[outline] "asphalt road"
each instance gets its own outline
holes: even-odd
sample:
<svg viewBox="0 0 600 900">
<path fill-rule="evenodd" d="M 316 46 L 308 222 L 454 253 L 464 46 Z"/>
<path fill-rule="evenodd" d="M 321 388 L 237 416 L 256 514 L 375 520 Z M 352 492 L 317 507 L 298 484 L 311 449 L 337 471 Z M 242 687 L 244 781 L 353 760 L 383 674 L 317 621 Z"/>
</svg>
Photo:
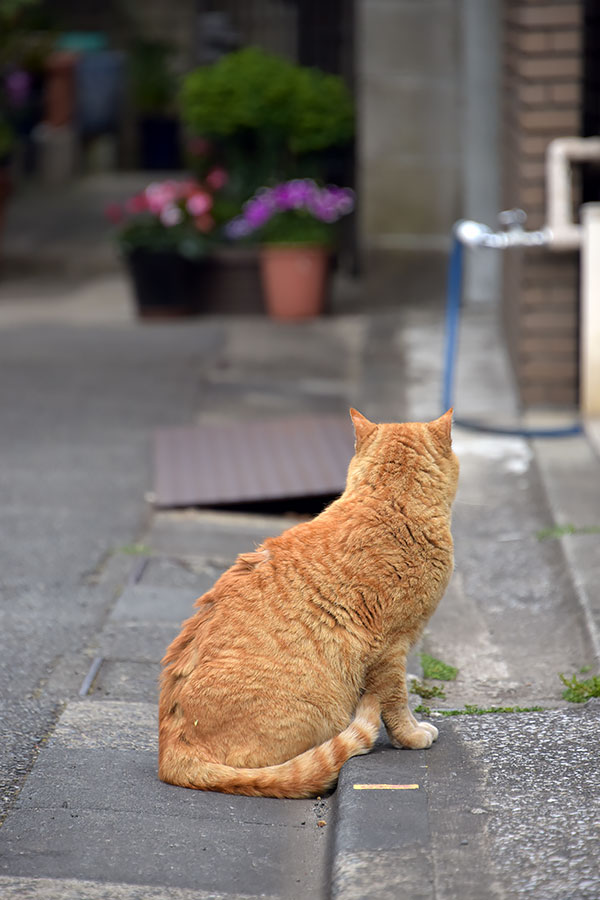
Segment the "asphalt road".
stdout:
<svg viewBox="0 0 600 900">
<path fill-rule="evenodd" d="M 194 600 L 236 553 L 287 524 L 283 519 L 209 513 L 153 513 L 144 496 L 152 488 L 151 437 L 154 427 L 310 411 L 344 413 L 351 404 L 377 420 L 436 416 L 442 329 L 439 308 L 408 305 L 386 315 L 338 317 L 300 325 L 233 319 L 141 326 L 128 320 L 119 278 L 86 283 L 61 300 L 55 283 L 16 296 L 0 290 L 0 515 L 1 519 L 0 728 L 0 895 L 48 900 L 277 898 L 334 897 L 338 900 L 540 898 L 597 900 L 600 885 L 595 862 L 600 794 L 597 784 L 598 703 L 566 709 L 557 673 L 597 663 L 597 534 L 542 542 L 537 533 L 561 520 L 593 525 L 600 509 L 598 461 L 582 436 L 557 448 L 455 431 L 462 472 L 454 523 L 457 569 L 450 589 L 424 636 L 424 647 L 460 669 L 436 707 L 543 705 L 547 712 L 436 718 L 441 738 L 430 751 L 392 751 L 383 735 L 375 751 L 346 765 L 336 795 L 317 801 L 273 801 L 200 794 L 160 784 L 156 778 L 156 677 L 160 655 Z M 476 313 L 467 323 L 460 395 L 475 409 L 493 398 L 498 412 L 510 413 L 515 402 L 499 361 L 489 318 Z M 87 697 L 77 696 L 83 679 L 97 656 L 104 660 Z M 144 558 L 129 552 L 138 541 L 147 547 Z"/>
</svg>

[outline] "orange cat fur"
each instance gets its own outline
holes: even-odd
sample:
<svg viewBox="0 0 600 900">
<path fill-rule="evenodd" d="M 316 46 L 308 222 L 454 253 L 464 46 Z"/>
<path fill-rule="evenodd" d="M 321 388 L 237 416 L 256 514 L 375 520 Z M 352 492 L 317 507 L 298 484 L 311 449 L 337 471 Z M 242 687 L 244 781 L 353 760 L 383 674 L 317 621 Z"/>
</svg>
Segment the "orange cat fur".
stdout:
<svg viewBox="0 0 600 900">
<path fill-rule="evenodd" d="M 323 793 L 335 783 L 341 766 L 351 756 L 368 752 L 377 737 L 381 715 L 394 746 L 428 748 L 439 734 L 433 725 L 417 722 L 408 708 L 405 658 L 443 595 L 454 565 L 449 511 L 457 487 L 458 463 L 451 449 L 451 411 L 431 423 L 374 424 L 352 409 L 357 451 L 350 462 L 345 493 L 313 520 L 293 527 L 239 559 L 196 604 L 198 608 L 164 656 L 159 716 L 159 777 L 166 782 L 195 789 L 275 797 L 307 797 Z"/>
</svg>

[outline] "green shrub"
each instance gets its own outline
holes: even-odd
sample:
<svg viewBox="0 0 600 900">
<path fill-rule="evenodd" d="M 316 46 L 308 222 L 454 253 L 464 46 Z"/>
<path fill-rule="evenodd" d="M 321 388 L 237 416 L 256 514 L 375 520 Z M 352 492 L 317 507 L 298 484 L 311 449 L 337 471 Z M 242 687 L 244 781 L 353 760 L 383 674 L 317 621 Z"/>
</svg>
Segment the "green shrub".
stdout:
<svg viewBox="0 0 600 900">
<path fill-rule="evenodd" d="M 230 187 L 242 201 L 264 184 L 293 177 L 309 176 L 318 177 L 324 174 L 324 164 L 319 155 L 331 148 L 346 145 L 352 137 L 354 129 L 353 106 L 349 91 L 340 77 L 296 65 L 256 47 L 250 47 L 224 56 L 214 64 L 196 69 L 184 79 L 180 95 L 181 118 L 192 136 L 209 139 L 218 161 L 225 166 L 230 176 Z"/>
</svg>

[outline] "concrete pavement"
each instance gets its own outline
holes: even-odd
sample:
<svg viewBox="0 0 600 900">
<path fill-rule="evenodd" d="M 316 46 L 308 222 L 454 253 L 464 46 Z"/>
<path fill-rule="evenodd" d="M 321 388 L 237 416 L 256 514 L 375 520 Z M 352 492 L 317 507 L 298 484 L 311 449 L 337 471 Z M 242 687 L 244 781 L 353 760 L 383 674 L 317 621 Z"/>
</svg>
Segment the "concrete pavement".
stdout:
<svg viewBox="0 0 600 900">
<path fill-rule="evenodd" d="M 204 512 L 154 513 L 143 497 L 151 487 L 150 438 L 152 427 L 226 417 L 345 411 L 352 404 L 379 421 L 437 416 L 442 329 L 440 304 L 402 305 L 378 314 L 343 315 L 300 325 L 235 319 L 143 326 L 130 320 L 126 290 L 118 275 L 76 283 L 62 298 L 39 282 L 0 285 L 0 397 L 2 408 L 2 617 L 1 642 L 3 823 L 0 832 L 0 897 L 86 898 L 341 898 L 590 898 L 600 897 L 596 858 L 600 794 L 597 782 L 598 701 L 575 707 L 563 702 L 558 674 L 598 665 L 598 535 L 571 534 L 540 541 L 538 533 L 554 525 L 600 525 L 600 462 L 586 436 L 534 443 L 455 430 L 462 471 L 454 524 L 457 570 L 448 594 L 423 637 L 423 648 L 458 668 L 457 681 L 444 683 L 447 698 L 424 702 L 436 708 L 543 705 L 545 712 L 434 717 L 441 737 L 430 751 L 393 751 L 382 735 L 374 753 L 348 762 L 333 796 L 317 801 L 276 801 L 191 792 L 163 785 L 156 778 L 156 680 L 159 658 L 198 597 L 237 554 L 293 522 L 293 517 Z M 479 307 L 465 313 L 458 394 L 462 413 L 488 411 L 491 397 L 497 414 L 514 414 L 514 398 L 489 308 Z M 78 696 L 86 675 L 97 659 L 94 680 L 85 696 Z M 355 785 L 411 785 L 367 790 Z"/>
</svg>

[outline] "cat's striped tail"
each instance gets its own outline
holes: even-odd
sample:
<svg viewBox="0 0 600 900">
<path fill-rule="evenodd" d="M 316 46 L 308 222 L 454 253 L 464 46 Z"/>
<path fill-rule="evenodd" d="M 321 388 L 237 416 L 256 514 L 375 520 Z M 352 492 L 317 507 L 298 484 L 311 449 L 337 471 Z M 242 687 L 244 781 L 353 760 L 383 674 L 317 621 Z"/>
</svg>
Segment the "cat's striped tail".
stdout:
<svg viewBox="0 0 600 900">
<path fill-rule="evenodd" d="M 352 756 L 368 753 L 377 738 L 380 722 L 380 703 L 373 694 L 365 694 L 358 704 L 354 719 L 344 731 L 327 741 L 281 764 L 259 768 L 238 768 L 206 761 L 190 756 L 182 759 L 181 752 L 171 762 L 168 750 L 161 756 L 159 764 L 159 777 L 165 782 L 189 788 L 235 794 L 281 798 L 306 798 L 321 795 L 333 786 L 337 779 L 342 765 Z"/>
</svg>

